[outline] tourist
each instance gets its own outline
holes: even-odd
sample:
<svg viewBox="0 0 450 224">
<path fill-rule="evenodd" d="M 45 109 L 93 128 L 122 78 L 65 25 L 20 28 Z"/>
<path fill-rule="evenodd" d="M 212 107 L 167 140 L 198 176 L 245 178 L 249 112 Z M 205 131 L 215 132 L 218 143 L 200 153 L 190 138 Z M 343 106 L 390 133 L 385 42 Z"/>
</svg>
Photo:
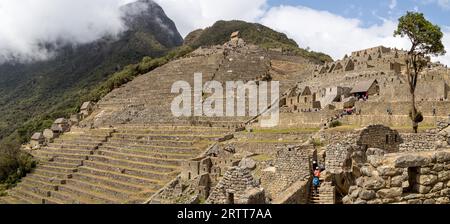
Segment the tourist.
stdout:
<svg viewBox="0 0 450 224">
<path fill-rule="evenodd" d="M 313 195 L 316 196 L 319 194 L 318 188 L 320 184 L 320 171 L 319 167 L 316 167 L 315 172 L 314 170 L 313 184 L 314 190 Z"/>
<path fill-rule="evenodd" d="M 313 173 L 315 171 L 318 166 L 317 161 L 314 160 L 312 165 Z"/>
</svg>

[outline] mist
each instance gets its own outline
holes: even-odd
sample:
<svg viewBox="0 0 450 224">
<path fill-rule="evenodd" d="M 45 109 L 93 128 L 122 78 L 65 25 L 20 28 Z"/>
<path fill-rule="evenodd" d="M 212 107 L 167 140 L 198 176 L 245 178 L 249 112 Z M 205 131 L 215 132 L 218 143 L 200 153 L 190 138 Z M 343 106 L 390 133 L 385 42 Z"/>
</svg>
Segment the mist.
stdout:
<svg viewBox="0 0 450 224">
<path fill-rule="evenodd" d="M 38 60 L 44 60 L 52 56 L 55 50 L 60 46 L 69 44 L 74 45 L 89 43 L 105 36 L 117 37 L 119 34 L 127 29 L 122 19 L 122 14 L 120 7 L 135 0 L 51 0 L 0 0 L 0 63 L 11 61 L 20 62 L 30 62 Z"/>
</svg>

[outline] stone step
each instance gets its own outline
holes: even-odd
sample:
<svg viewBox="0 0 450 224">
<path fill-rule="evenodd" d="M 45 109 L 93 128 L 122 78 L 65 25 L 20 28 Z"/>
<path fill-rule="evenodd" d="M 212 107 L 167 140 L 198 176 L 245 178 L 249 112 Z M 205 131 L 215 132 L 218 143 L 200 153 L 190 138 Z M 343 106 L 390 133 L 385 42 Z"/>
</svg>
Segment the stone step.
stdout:
<svg viewBox="0 0 450 224">
<path fill-rule="evenodd" d="M 51 196 L 50 199 L 59 201 L 63 204 L 100 204 L 101 202 L 84 197 L 75 195 L 71 193 L 70 188 L 67 192 L 65 191 L 55 191 L 51 192 Z"/>
<path fill-rule="evenodd" d="M 51 162 L 59 163 L 64 164 L 77 164 L 82 165 L 84 160 L 85 159 L 75 159 L 59 157 L 54 157 L 56 158 L 53 158 Z"/>
<path fill-rule="evenodd" d="M 130 175 L 124 174 L 118 172 L 108 171 L 97 169 L 90 167 L 86 167 L 84 166 L 79 168 L 79 173 L 84 174 L 88 174 L 94 176 L 98 176 L 110 179 L 111 180 L 117 180 L 123 182 L 127 182 L 132 184 L 136 184 L 141 186 L 150 188 L 150 186 L 155 185 L 159 188 L 162 187 L 161 181 L 152 179 L 138 177 Z"/>
<path fill-rule="evenodd" d="M 175 172 L 173 173 L 159 173 L 148 170 L 134 169 L 130 167 L 123 167 L 106 163 L 99 162 L 95 161 L 86 161 L 84 166 L 90 167 L 101 170 L 108 171 L 116 172 L 141 178 L 144 178 L 156 180 L 165 180 L 169 178 L 173 178 L 177 174 Z"/>
<path fill-rule="evenodd" d="M 90 161 L 106 163 L 106 164 L 110 164 L 116 166 L 127 167 L 149 171 L 153 171 L 159 173 L 168 173 L 176 171 L 180 168 L 176 167 L 170 167 L 164 166 L 157 164 L 145 163 L 127 160 L 108 157 L 106 156 L 97 155 L 90 157 Z"/>
<path fill-rule="evenodd" d="M 142 150 L 151 151 L 157 153 L 177 153 L 182 154 L 187 153 L 191 154 L 192 153 L 197 153 L 202 150 L 201 149 L 194 147 L 179 147 L 161 146 L 157 146 L 138 144 L 125 144 L 110 142 L 108 142 L 102 146 L 103 148 L 107 147 L 122 148 L 129 150 Z"/>
<path fill-rule="evenodd" d="M 78 184 L 77 186 L 71 185 L 62 185 L 59 190 L 58 192 L 62 192 L 72 196 L 73 199 L 83 198 L 84 199 L 88 199 L 85 201 L 92 201 L 88 204 L 117 204 L 121 201 L 113 197 L 113 195 L 108 195 L 102 194 L 96 191 L 89 189 L 81 188 Z"/>
<path fill-rule="evenodd" d="M 139 192 L 143 190 L 143 187 L 138 185 L 134 185 L 130 183 L 103 177 L 99 176 L 92 175 L 84 173 L 75 173 L 72 179 L 79 180 L 100 185 L 105 185 L 124 190 L 134 192 Z"/>
<path fill-rule="evenodd" d="M 61 158 L 65 159 L 80 160 L 84 160 L 88 159 L 88 155 L 74 154 L 63 153 L 57 152 L 50 152 L 42 151 L 38 153 L 39 157 L 42 159 L 46 158 L 47 160 L 49 159 L 53 159 L 55 162 L 59 156 L 60 159 Z"/>
<path fill-rule="evenodd" d="M 36 174 L 42 176 L 48 177 L 49 178 L 65 180 L 66 179 L 70 179 L 72 175 L 73 174 L 67 173 L 63 173 L 46 170 L 39 167 L 35 169 L 31 174 Z"/>
<path fill-rule="evenodd" d="M 106 138 L 101 140 L 91 140 L 83 138 L 71 139 L 55 138 L 51 144 L 55 144 L 60 145 L 64 144 L 73 145 L 88 145 L 86 146 L 92 145 L 96 145 L 106 141 Z"/>
<path fill-rule="evenodd" d="M 41 189 L 48 192 L 49 191 L 59 190 L 58 189 L 58 187 L 61 182 L 58 183 L 44 182 L 38 179 L 31 178 L 27 176 L 27 177 L 22 179 L 21 184 L 25 184 L 31 186 L 37 186 Z"/>
<path fill-rule="evenodd" d="M 46 161 L 42 162 L 42 161 L 38 163 L 41 165 L 47 165 L 60 167 L 69 168 L 77 168 L 77 167 L 82 165 L 82 161 L 78 162 L 79 163 L 63 163 L 52 161 Z"/>
<path fill-rule="evenodd" d="M 72 168 L 60 167 L 56 165 L 58 164 L 52 164 L 50 165 L 40 165 L 39 168 L 45 170 L 60 173 L 69 173 L 69 174 L 77 171 L 77 168 Z"/>
<path fill-rule="evenodd" d="M 96 144 L 90 144 L 84 145 L 73 143 L 50 143 L 49 145 L 48 143 L 48 148 L 59 149 L 75 149 L 88 150 L 92 150 L 97 148 Z"/>
<path fill-rule="evenodd" d="M 15 187 L 8 192 L 8 194 L 20 199 L 20 200 L 24 201 L 28 204 L 44 204 L 45 202 L 44 198 L 43 197 L 32 192 L 21 188 L 19 187 Z"/>
<path fill-rule="evenodd" d="M 60 184 L 64 184 L 66 180 L 64 179 L 56 178 L 47 176 L 34 173 L 30 173 L 32 174 L 27 174 L 25 179 L 28 180 L 40 181 L 41 182 L 47 183 L 50 185 L 55 185 L 55 186 Z"/>
<path fill-rule="evenodd" d="M 40 186 L 42 185 L 36 185 L 32 183 L 26 182 L 22 182 L 17 186 L 20 188 L 26 191 L 31 192 L 44 198 L 49 196 L 51 190 L 47 190 L 43 187 Z"/>
<path fill-rule="evenodd" d="M 100 155 L 108 157 L 117 159 L 126 160 L 137 162 L 153 164 L 162 166 L 163 167 L 175 168 L 181 165 L 182 160 L 176 159 L 165 159 L 146 156 L 135 155 L 116 152 L 111 151 L 107 151 L 102 149 L 97 151 L 95 155 Z"/>
<path fill-rule="evenodd" d="M 223 135 L 224 133 L 228 133 L 231 131 L 228 129 L 195 129 L 195 128 L 191 130 L 170 130 L 165 129 L 161 130 L 155 129 L 149 129 L 145 130 L 141 129 L 127 129 L 129 130 L 118 129 L 113 135 L 131 134 L 134 135 L 149 135 L 147 134 L 154 135 L 187 135 L 198 134 L 202 134 L 206 133 L 210 135 Z"/>
<path fill-rule="evenodd" d="M 74 187 L 74 188 L 83 190 L 85 192 L 92 193 L 92 192 L 104 198 L 110 199 L 114 201 L 125 201 L 131 197 L 129 196 L 131 196 L 137 192 L 132 192 L 121 189 L 115 188 L 111 186 L 105 185 L 99 185 L 88 182 L 87 182 L 80 180 L 71 179 L 67 181 L 67 185 L 66 186 Z"/>
<path fill-rule="evenodd" d="M 61 148 L 54 148 L 48 147 L 41 150 L 37 151 L 38 155 L 40 153 L 49 153 L 47 154 L 56 153 L 72 154 L 83 155 L 90 155 L 92 154 L 92 150 L 82 149 Z"/>
<path fill-rule="evenodd" d="M 12 196 L 3 196 L 5 197 L 0 197 L 0 204 L 29 204 L 29 202 L 22 200 L 19 198 Z"/>
<path fill-rule="evenodd" d="M 159 146 L 168 146 L 187 147 L 191 147 L 197 142 L 191 141 L 181 141 L 161 140 L 148 140 L 150 141 L 144 140 L 138 140 L 126 139 L 110 138 L 109 142 L 122 144 L 129 145 L 134 145 L 138 144 L 140 145 Z"/>
<path fill-rule="evenodd" d="M 142 156 L 147 156 L 156 158 L 169 159 L 173 159 L 184 160 L 189 159 L 195 157 L 195 156 L 200 153 L 180 153 L 160 152 L 154 152 L 153 150 L 141 149 L 131 149 L 119 147 L 106 146 L 102 146 L 99 150 L 103 150 L 127 154 Z M 197 152 L 200 150 L 194 150 L 193 151 Z"/>
<path fill-rule="evenodd" d="M 98 135 L 94 134 L 74 134 L 69 133 L 62 135 L 58 138 L 54 140 L 86 140 L 100 142 L 106 139 L 107 136 L 109 136 L 109 134 L 102 134 Z"/>
<path fill-rule="evenodd" d="M 187 141 L 200 140 L 215 141 L 219 138 L 223 137 L 223 135 L 204 135 L 200 134 L 196 135 L 188 134 L 130 134 L 114 133 L 112 139 L 123 139 L 145 141 L 161 140 L 180 141 Z"/>
</svg>

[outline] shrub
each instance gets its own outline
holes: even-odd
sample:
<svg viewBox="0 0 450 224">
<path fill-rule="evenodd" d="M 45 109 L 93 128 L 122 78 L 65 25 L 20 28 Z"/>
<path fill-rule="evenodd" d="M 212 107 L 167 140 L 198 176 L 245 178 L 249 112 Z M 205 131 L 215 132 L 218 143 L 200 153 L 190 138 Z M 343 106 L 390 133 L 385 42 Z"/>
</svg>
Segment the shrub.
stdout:
<svg viewBox="0 0 450 224">
<path fill-rule="evenodd" d="M 336 120 L 334 121 L 332 121 L 329 126 L 331 127 L 329 128 L 332 128 L 342 126 L 342 123 L 340 121 Z"/>
</svg>

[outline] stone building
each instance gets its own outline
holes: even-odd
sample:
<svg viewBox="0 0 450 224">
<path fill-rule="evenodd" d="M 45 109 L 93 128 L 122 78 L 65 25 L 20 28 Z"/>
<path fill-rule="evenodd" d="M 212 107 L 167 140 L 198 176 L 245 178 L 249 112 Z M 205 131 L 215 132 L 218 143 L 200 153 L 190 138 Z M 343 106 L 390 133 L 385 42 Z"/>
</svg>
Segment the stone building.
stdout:
<svg viewBox="0 0 450 224">
<path fill-rule="evenodd" d="M 32 148 L 37 147 L 43 144 L 44 144 L 45 140 L 45 138 L 43 134 L 39 132 L 37 132 L 33 134 L 31 138 L 30 144 Z"/>
<path fill-rule="evenodd" d="M 86 102 L 84 102 L 81 107 L 80 110 L 81 117 L 84 118 L 90 115 L 92 112 L 94 108 L 94 104 L 90 101 Z"/>
<path fill-rule="evenodd" d="M 249 170 L 241 167 L 236 166 L 230 168 L 225 174 L 223 178 L 219 182 L 212 190 L 210 195 L 206 202 L 212 204 L 265 204 L 265 196 L 264 189 L 259 187 L 258 182 L 254 179 Z"/>
<path fill-rule="evenodd" d="M 56 119 L 52 127 L 52 129 L 56 129 L 54 131 L 66 132 L 67 131 L 71 128 L 70 127 L 68 120 L 64 118 L 60 118 Z"/>
<path fill-rule="evenodd" d="M 286 99 L 286 105 L 290 110 L 294 112 L 297 111 L 309 112 L 317 110 L 321 108 L 320 101 L 316 101 L 316 93 L 312 93 L 311 88 L 307 86 L 302 89 L 296 88 L 291 89 L 288 93 Z"/>
<path fill-rule="evenodd" d="M 378 95 L 380 92 L 380 88 L 377 80 L 368 80 L 366 81 L 361 81 L 355 85 L 352 89 L 350 93 L 351 94 L 358 99 L 364 98 L 367 99 L 371 96 L 376 95 Z"/>
<path fill-rule="evenodd" d="M 59 136 L 59 132 L 55 132 L 51 129 L 45 129 L 43 133 L 43 135 L 47 141 L 50 141 Z"/>
</svg>

